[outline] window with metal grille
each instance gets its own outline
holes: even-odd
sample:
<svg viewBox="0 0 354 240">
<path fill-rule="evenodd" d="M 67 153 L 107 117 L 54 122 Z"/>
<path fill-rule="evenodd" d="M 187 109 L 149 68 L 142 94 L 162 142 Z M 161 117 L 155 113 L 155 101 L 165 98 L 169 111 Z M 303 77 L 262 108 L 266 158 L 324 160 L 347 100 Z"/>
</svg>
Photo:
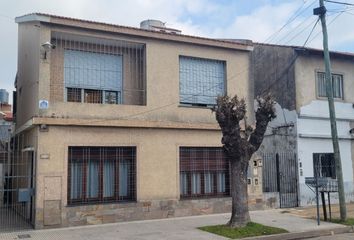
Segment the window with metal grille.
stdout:
<svg viewBox="0 0 354 240">
<path fill-rule="evenodd" d="M 70 102 L 82 102 L 82 100 L 81 89 L 77 88 L 67 88 L 67 101 Z"/>
<path fill-rule="evenodd" d="M 214 147 L 180 147 L 180 198 L 187 198 L 209 197 L 222 196 L 227 196 L 230 194 L 229 179 L 229 164 L 226 160 L 222 148 Z"/>
<path fill-rule="evenodd" d="M 179 60 L 180 96 L 180 103 L 183 104 L 205 106 L 211 105 L 215 105 L 217 96 L 225 94 L 225 61 L 214 60 L 197 58 L 191 57 L 180 56 Z"/>
<path fill-rule="evenodd" d="M 85 89 L 84 92 L 84 102 L 87 103 L 102 103 L 102 91 L 98 90 Z"/>
<path fill-rule="evenodd" d="M 136 199 L 136 147 L 69 147 L 68 182 L 68 204 L 77 204 L 92 203 L 109 202 L 132 201 Z"/>
<path fill-rule="evenodd" d="M 122 81 L 122 56 L 118 55 L 97 53 L 66 49 L 64 51 L 64 79 L 66 91 L 66 97 L 68 102 L 102 103 L 115 104 L 121 103 Z M 84 98 L 81 97 L 83 94 Z"/>
<path fill-rule="evenodd" d="M 322 177 L 326 177 L 334 179 L 336 179 L 335 163 L 334 154 L 332 153 L 313 153 L 313 162 L 314 176 Z"/>
<path fill-rule="evenodd" d="M 337 74 L 333 74 L 332 72 L 331 76 L 332 76 L 331 82 L 332 80 L 333 97 L 339 99 L 343 99 L 343 75 Z M 327 97 L 326 88 L 326 82 L 325 73 L 323 72 L 317 72 L 317 83 L 318 93 L 318 97 Z"/>
</svg>

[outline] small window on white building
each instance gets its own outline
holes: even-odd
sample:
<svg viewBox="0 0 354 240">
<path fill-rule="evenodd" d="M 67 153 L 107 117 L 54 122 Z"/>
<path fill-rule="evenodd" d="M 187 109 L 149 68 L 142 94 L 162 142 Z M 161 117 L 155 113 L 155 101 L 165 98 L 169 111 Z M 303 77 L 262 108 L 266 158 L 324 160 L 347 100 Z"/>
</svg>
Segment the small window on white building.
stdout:
<svg viewBox="0 0 354 240">
<path fill-rule="evenodd" d="M 343 99 L 343 75 L 337 74 L 333 74 L 332 72 L 332 81 L 333 97 L 339 99 Z M 317 72 L 317 93 L 318 97 L 327 97 L 326 88 L 326 84 L 325 73 L 323 72 Z"/>
<path fill-rule="evenodd" d="M 314 178 L 315 176 L 322 177 L 326 177 L 336 179 L 335 162 L 333 153 L 313 153 L 313 160 Z"/>
<path fill-rule="evenodd" d="M 180 97 L 180 104 L 202 106 L 215 105 L 217 96 L 225 94 L 225 61 L 198 58 L 181 56 L 179 59 Z"/>
</svg>

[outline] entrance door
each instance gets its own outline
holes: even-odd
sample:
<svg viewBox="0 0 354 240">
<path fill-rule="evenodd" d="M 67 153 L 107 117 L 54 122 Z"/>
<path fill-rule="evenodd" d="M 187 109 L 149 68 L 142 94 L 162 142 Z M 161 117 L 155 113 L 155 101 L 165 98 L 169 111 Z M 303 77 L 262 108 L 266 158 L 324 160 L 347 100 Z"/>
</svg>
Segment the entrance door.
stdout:
<svg viewBox="0 0 354 240">
<path fill-rule="evenodd" d="M 281 153 L 263 153 L 263 192 L 269 192 L 278 193 L 279 197 L 279 204 L 280 208 L 298 207 L 298 168 L 296 154 L 293 152 L 285 152 Z"/>
<path fill-rule="evenodd" d="M 286 153 L 276 154 L 276 160 L 279 166 L 278 170 L 279 188 L 279 196 L 280 208 L 284 208 L 297 207 L 298 205 L 298 197 L 297 164 L 297 160 L 295 154 Z"/>
</svg>

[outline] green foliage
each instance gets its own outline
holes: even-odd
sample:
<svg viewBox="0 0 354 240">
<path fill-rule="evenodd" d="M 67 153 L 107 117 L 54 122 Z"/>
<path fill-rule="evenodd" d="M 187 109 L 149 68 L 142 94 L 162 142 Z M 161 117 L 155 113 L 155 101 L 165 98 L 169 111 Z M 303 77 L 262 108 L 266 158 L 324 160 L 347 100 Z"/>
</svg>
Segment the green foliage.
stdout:
<svg viewBox="0 0 354 240">
<path fill-rule="evenodd" d="M 205 231 L 219 235 L 229 238 L 234 239 L 249 237 L 267 235 L 285 233 L 289 232 L 284 229 L 272 227 L 267 226 L 252 222 L 249 222 L 245 227 L 237 228 L 232 228 L 226 225 L 221 225 L 209 226 L 201 227 L 198 229 Z"/>
<path fill-rule="evenodd" d="M 341 224 L 350 226 L 354 226 L 354 218 L 348 218 L 344 221 L 343 221 L 339 219 L 332 219 L 331 222 Z"/>
</svg>

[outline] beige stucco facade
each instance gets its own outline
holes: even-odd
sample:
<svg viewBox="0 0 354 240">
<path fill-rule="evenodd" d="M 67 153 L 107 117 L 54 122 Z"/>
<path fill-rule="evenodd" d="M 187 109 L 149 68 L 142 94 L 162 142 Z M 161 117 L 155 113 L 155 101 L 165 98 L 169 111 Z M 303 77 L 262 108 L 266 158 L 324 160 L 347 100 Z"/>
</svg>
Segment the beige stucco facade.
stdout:
<svg viewBox="0 0 354 240">
<path fill-rule="evenodd" d="M 299 112 L 300 108 L 309 104 L 314 100 L 327 100 L 324 98 L 319 98 L 317 93 L 316 76 L 316 72 L 325 72 L 324 63 L 322 56 L 314 55 L 308 55 L 304 56 L 299 56 L 295 64 L 296 97 L 296 107 Z M 334 55 L 331 59 L 331 72 L 337 74 L 343 75 L 343 100 L 335 100 L 341 102 L 354 103 L 354 95 L 352 94 L 354 90 L 354 75 L 353 60 L 346 59 L 341 57 L 337 57 Z"/>
<path fill-rule="evenodd" d="M 45 112 L 40 114 L 44 116 L 50 116 L 54 115 L 66 118 L 91 118 L 97 116 L 104 118 L 112 119 L 120 118 L 127 119 L 127 116 L 134 115 L 134 119 L 158 121 L 185 122 L 196 122 L 215 123 L 215 119 L 210 113 L 209 109 L 192 108 L 179 107 L 179 56 L 190 56 L 211 59 L 221 60 L 226 62 L 227 93 L 231 95 L 237 94 L 247 99 L 249 104 L 252 106 L 253 102 L 248 99 L 248 93 L 250 88 L 249 81 L 249 72 L 247 69 L 249 58 L 248 51 L 239 51 L 227 49 L 221 49 L 199 46 L 183 43 L 167 42 L 156 40 L 134 38 L 128 40 L 146 43 L 146 106 L 126 105 L 111 106 L 113 105 L 89 104 L 90 111 L 87 111 L 87 105 L 60 101 L 50 101 L 50 108 Z M 44 68 L 41 82 L 43 91 L 40 92 L 39 99 L 50 99 L 48 88 L 50 88 L 49 76 L 50 59 L 41 65 Z M 165 105 L 171 105 L 162 108 L 158 111 L 136 115 L 143 112 L 147 112 Z M 104 35 L 104 38 L 110 37 L 117 38 L 116 36 Z M 50 54 L 54 58 L 55 50 Z M 51 40 L 49 36 L 45 41 Z M 80 34 L 79 30 L 74 34 Z M 94 37 L 98 34 L 90 34 Z"/>
<path fill-rule="evenodd" d="M 250 80 L 249 66 L 251 45 L 203 38 L 173 35 L 111 25 L 38 14 L 34 14 L 18 18 L 19 28 L 19 73 L 17 79 L 17 89 L 23 92 L 18 95 L 18 113 L 16 117 L 16 133 L 28 139 L 28 145 L 34 148 L 36 165 L 35 176 L 35 217 L 34 224 L 36 228 L 90 224 L 139 219 L 146 219 L 220 212 L 224 212 L 230 209 L 231 203 L 229 197 L 180 201 L 179 170 L 179 146 L 202 147 L 221 147 L 221 133 L 210 108 L 185 106 L 179 105 L 179 56 L 187 56 L 225 61 L 225 81 L 226 93 L 231 96 L 235 94 L 246 99 L 249 109 L 253 109 L 252 84 Z M 53 37 L 61 34 L 72 38 L 93 39 L 99 41 L 128 41 L 145 45 L 145 84 L 146 100 L 144 105 L 126 105 L 94 104 L 66 102 L 64 97 L 63 54 L 57 49 L 53 49 L 43 57 L 44 51 L 40 44 L 52 41 Z M 78 206 L 68 206 L 68 148 L 74 146 L 136 146 L 136 202 L 128 203 L 94 204 Z M 256 177 L 258 185 L 250 188 L 250 200 L 254 207 L 262 207 L 261 184 L 261 169 Z M 48 100 L 50 106 L 46 109 L 39 109 L 38 100 Z M 251 122 L 254 116 L 248 115 Z"/>
</svg>

